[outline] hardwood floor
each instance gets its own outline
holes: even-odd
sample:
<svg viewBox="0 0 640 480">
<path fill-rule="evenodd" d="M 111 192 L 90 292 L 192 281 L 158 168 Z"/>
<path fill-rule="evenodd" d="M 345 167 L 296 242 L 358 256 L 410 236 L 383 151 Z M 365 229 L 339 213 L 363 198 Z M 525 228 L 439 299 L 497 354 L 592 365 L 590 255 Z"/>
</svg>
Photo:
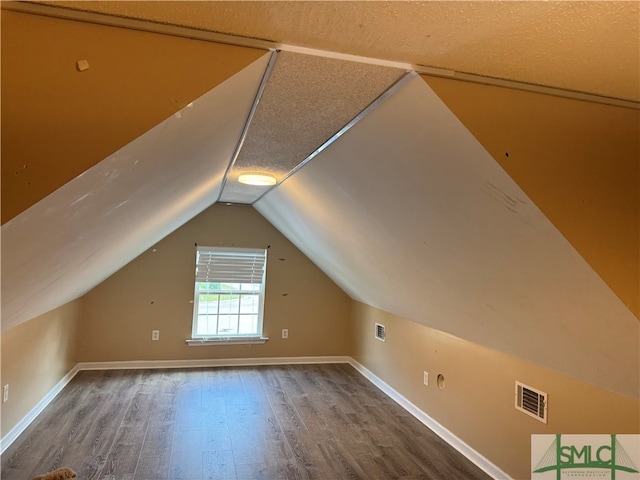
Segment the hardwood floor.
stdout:
<svg viewBox="0 0 640 480">
<path fill-rule="evenodd" d="M 78 474 L 78 480 L 144 480 L 359 479 L 483 479 L 490 478 L 348 365 L 336 364 L 168 370 L 81 371 L 2 456 L 2 480 L 30 480 L 35 476 L 63 466 L 73 468 Z"/>
</svg>

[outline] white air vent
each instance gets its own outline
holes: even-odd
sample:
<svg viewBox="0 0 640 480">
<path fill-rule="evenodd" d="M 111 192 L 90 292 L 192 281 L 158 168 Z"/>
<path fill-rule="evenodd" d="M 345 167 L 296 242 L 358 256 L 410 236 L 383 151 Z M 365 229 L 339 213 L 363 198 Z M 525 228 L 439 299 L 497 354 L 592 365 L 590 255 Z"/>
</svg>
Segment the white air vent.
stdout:
<svg viewBox="0 0 640 480">
<path fill-rule="evenodd" d="M 529 415 L 546 424 L 547 422 L 547 394 L 536 389 L 528 386 L 516 381 L 515 386 L 516 387 L 515 394 L 516 398 L 515 403 L 515 408 Z"/>
<path fill-rule="evenodd" d="M 386 336 L 385 331 L 385 326 L 381 324 L 377 323 L 375 325 L 375 338 L 376 338 L 382 341 L 385 341 Z"/>
</svg>

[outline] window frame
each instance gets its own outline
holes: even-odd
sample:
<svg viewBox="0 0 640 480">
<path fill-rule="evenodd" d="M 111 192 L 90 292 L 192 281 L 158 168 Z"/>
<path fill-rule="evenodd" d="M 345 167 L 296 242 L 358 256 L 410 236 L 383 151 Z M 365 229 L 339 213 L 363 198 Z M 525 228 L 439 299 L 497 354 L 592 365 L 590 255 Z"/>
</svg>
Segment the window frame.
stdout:
<svg viewBox="0 0 640 480">
<path fill-rule="evenodd" d="M 191 339 L 185 341 L 191 346 L 219 344 L 224 343 L 247 344 L 264 343 L 269 339 L 263 335 L 264 321 L 264 309 L 266 285 L 267 253 L 266 249 L 232 247 L 196 246 L 196 269 L 195 273 Z M 250 295 L 258 295 L 258 301 L 257 322 L 255 332 L 249 333 L 239 333 L 206 335 L 198 334 L 199 316 L 199 297 L 204 294 L 215 295 L 227 294 Z M 246 270 L 237 265 L 230 268 L 230 273 L 221 273 L 215 267 L 216 260 L 201 262 L 200 255 L 208 253 L 214 254 L 236 254 L 231 256 L 238 262 L 242 256 L 254 256 L 262 261 L 262 266 L 255 269 L 250 266 L 249 281 L 238 281 L 247 277 Z M 199 286 L 204 283 L 220 283 L 237 284 L 239 288 L 234 290 L 216 289 L 208 289 L 204 292 Z M 241 300 L 239 300 L 237 314 L 237 330 L 240 330 L 241 310 Z M 261 285 L 255 292 L 250 289 L 242 290 L 242 285 Z M 255 281 L 255 274 L 262 268 L 262 277 L 260 282 Z M 220 319 L 220 310 L 216 314 L 216 330 Z M 206 273 L 198 273 L 198 267 L 205 269 Z M 228 276 L 229 280 L 224 280 Z"/>
</svg>

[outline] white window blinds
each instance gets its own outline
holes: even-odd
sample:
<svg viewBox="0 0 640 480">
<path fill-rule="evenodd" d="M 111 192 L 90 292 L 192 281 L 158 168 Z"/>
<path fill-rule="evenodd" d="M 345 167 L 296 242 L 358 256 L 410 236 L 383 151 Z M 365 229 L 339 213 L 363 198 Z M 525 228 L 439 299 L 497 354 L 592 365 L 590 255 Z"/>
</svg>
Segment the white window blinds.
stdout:
<svg viewBox="0 0 640 480">
<path fill-rule="evenodd" d="M 248 249 L 213 247 L 197 247 L 196 272 L 196 282 L 244 283 L 257 284 L 263 283 L 266 260 L 266 250 L 260 249 Z"/>
</svg>

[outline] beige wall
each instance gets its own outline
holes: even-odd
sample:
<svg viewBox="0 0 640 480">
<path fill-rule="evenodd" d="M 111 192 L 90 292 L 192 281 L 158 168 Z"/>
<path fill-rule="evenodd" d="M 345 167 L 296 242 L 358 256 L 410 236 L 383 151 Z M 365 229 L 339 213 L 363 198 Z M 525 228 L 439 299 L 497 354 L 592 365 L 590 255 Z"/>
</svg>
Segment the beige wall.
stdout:
<svg viewBox="0 0 640 480">
<path fill-rule="evenodd" d="M 1 373 L 2 385 L 9 384 L 9 401 L 0 404 L 1 420 L 1 433 L 3 437 L 34 407 L 73 367 L 77 363 L 76 352 L 76 335 L 81 309 L 81 300 L 79 299 L 29 321 L 3 333 L 1 340 Z"/>
<path fill-rule="evenodd" d="M 170 235 L 146 252 L 84 296 L 82 327 L 79 334 L 79 361 L 105 361 L 154 360 L 334 355 L 349 355 L 351 340 L 349 328 L 350 298 L 251 207 L 216 204 Z M 196 245 L 266 248 L 268 245 L 267 284 L 264 317 L 264 334 L 271 338 L 265 345 L 225 345 L 190 347 L 184 343 L 191 335 Z M 151 341 L 151 332 L 155 329 L 160 330 L 160 341 Z M 289 328 L 289 340 L 281 339 L 281 328 Z"/>
<path fill-rule="evenodd" d="M 640 433 L 640 403 L 619 395 L 611 393 L 538 366 L 444 333 L 357 302 L 353 302 L 354 358 L 423 411 L 496 465 L 516 479 L 530 478 L 530 435 L 548 433 Z M 515 380 L 548 393 L 548 424 L 544 424 L 514 409 Z M 385 324 L 387 340 L 382 342 L 374 338 L 375 322 Z M 445 388 L 441 391 L 436 385 L 436 377 L 440 372 L 445 378 Z M 428 371 L 430 380 L 429 386 L 423 386 L 423 371 Z"/>
</svg>

